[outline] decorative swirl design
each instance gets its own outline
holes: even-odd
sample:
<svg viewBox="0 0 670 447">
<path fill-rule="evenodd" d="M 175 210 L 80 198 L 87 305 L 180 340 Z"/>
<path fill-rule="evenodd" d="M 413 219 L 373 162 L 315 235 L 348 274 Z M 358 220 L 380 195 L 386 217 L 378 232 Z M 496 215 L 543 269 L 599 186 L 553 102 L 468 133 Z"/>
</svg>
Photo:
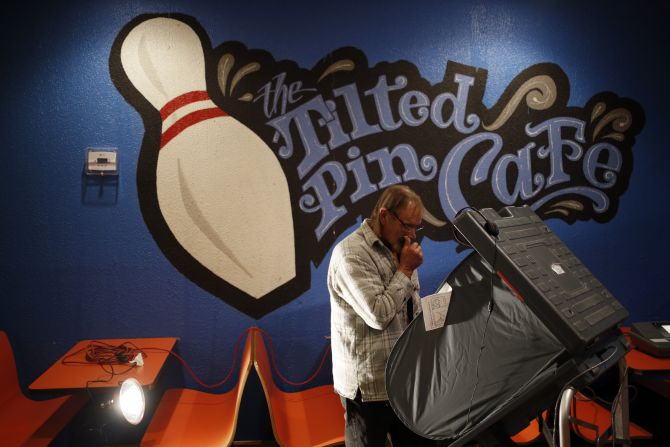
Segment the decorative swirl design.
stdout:
<svg viewBox="0 0 670 447">
<path fill-rule="evenodd" d="M 239 70 L 232 79 L 230 89 L 230 93 L 232 93 L 234 89 L 237 84 L 243 77 L 260 69 L 260 64 L 256 62 L 253 62 L 246 65 Z"/>
<path fill-rule="evenodd" d="M 293 149 L 291 144 L 291 146 L 287 145 L 283 145 L 279 147 L 278 152 L 279 156 L 284 159 L 287 159 L 291 157 L 293 153 Z M 279 139 L 279 133 L 275 132 L 273 139 L 273 142 L 276 143 Z"/>
<path fill-rule="evenodd" d="M 318 203 L 315 197 L 311 193 L 306 193 L 299 198 L 299 205 L 301 210 L 308 212 L 314 212 L 318 210 Z"/>
<path fill-rule="evenodd" d="M 605 135 L 603 138 L 608 138 L 613 139 L 619 142 L 623 142 L 624 138 L 625 138 L 623 134 L 621 133 L 616 132 Z"/>
<path fill-rule="evenodd" d="M 229 74 L 231 69 L 234 64 L 235 60 L 234 56 L 228 53 L 222 56 L 219 61 L 217 68 L 217 77 L 219 85 L 219 88 L 224 96 L 226 95 L 226 86 Z"/>
<path fill-rule="evenodd" d="M 569 187 L 554 192 L 543 197 L 531 205 L 532 210 L 536 210 L 546 203 L 559 196 L 569 194 L 575 194 L 583 196 L 589 199 L 593 202 L 593 207 L 594 211 L 600 214 L 606 211 L 609 207 L 609 197 L 599 189 L 588 187 Z"/>
<path fill-rule="evenodd" d="M 349 59 L 345 59 L 336 62 L 327 67 L 322 74 L 318 77 L 317 83 L 322 81 L 326 77 L 331 74 L 338 71 L 351 71 L 356 67 L 353 61 Z"/>
<path fill-rule="evenodd" d="M 241 101 L 244 101 L 249 102 L 253 100 L 253 94 L 249 93 L 247 93 L 245 94 L 239 98 L 237 98 Z"/>
<path fill-rule="evenodd" d="M 550 210 L 546 211 L 545 214 L 553 214 L 557 213 L 565 216 L 569 215 L 571 210 L 580 211 L 584 210 L 583 204 L 575 200 L 564 200 L 553 205 Z"/>
<path fill-rule="evenodd" d="M 280 146 L 278 151 L 277 152 L 281 158 L 290 158 L 293 153 L 293 148 L 287 145 L 283 146 Z M 275 138 L 272 139 L 272 142 L 275 143 L 279 140 L 279 132 L 275 132 Z"/>
<path fill-rule="evenodd" d="M 612 138 L 618 141 L 623 141 L 624 137 L 622 133 L 629 129 L 632 123 L 632 115 L 630 111 L 624 108 L 617 108 L 606 114 L 596 126 L 593 133 L 593 138 L 594 140 L 604 127 L 611 123 L 615 132 L 608 134 L 603 138 Z"/>
<path fill-rule="evenodd" d="M 217 68 L 217 77 L 219 88 L 224 97 L 226 93 L 231 94 L 236 86 L 243 77 L 260 69 L 260 64 L 256 62 L 249 63 L 236 72 L 230 83 L 230 89 L 225 89 L 233 66 L 235 62 L 235 58 L 232 54 L 226 53 L 220 59 Z M 241 96 L 238 99 L 242 101 L 251 101 L 254 96 L 250 93 L 246 93 Z"/>
<path fill-rule="evenodd" d="M 445 226 L 447 222 L 442 220 L 438 218 L 434 215 L 426 208 L 424 208 L 423 216 L 423 220 L 432 225 L 436 227 L 440 227 Z"/>
<path fill-rule="evenodd" d="M 420 159 L 420 166 L 422 173 L 425 172 L 428 178 L 432 178 L 437 170 L 438 163 L 435 157 L 430 155 L 426 155 Z"/>
<path fill-rule="evenodd" d="M 598 102 L 594 107 L 591 114 L 591 122 L 592 122 L 601 115 L 606 109 L 606 104 L 602 102 Z"/>
<path fill-rule="evenodd" d="M 482 126 L 486 131 L 495 131 L 504 125 L 509 119 L 525 96 L 527 106 L 535 110 L 545 110 L 551 107 L 555 103 L 557 96 L 557 88 L 553 79 L 547 75 L 540 75 L 532 78 L 525 82 L 514 94 L 501 113 L 492 124 Z"/>
</svg>

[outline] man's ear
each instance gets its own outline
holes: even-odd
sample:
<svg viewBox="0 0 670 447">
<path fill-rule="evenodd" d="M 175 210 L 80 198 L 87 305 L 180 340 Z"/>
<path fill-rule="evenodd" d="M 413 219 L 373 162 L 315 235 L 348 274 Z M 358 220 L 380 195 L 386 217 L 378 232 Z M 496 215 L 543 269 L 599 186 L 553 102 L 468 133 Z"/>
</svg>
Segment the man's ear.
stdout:
<svg viewBox="0 0 670 447">
<path fill-rule="evenodd" d="M 383 207 L 379 209 L 379 220 L 380 224 L 384 224 L 385 225 L 388 218 L 388 209 Z"/>
</svg>

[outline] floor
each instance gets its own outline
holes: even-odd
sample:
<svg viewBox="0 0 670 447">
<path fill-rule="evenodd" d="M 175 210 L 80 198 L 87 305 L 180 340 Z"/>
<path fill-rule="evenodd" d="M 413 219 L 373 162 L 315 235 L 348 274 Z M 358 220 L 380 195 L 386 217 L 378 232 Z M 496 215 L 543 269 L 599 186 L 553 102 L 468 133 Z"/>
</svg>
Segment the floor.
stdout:
<svg viewBox="0 0 670 447">
<path fill-rule="evenodd" d="M 635 377 L 632 377 L 629 390 L 630 394 L 630 402 L 629 411 L 631 420 L 653 434 L 653 438 L 649 440 L 633 439 L 631 445 L 637 447 L 670 447 L 670 395 L 664 396 L 638 382 Z M 614 394 L 608 391 L 616 386 L 614 377 L 603 378 L 603 382 L 596 387 L 597 393 L 606 399 L 611 398 Z M 587 442 L 580 438 L 571 432 L 570 447 L 594 446 Z M 528 445 L 532 447 L 540 447 L 550 445 L 541 437 L 538 441 Z M 606 445 L 613 445 L 610 440 Z M 614 445 L 622 445 L 621 442 Z"/>
<path fill-rule="evenodd" d="M 633 440 L 631 444 L 634 447 L 670 447 L 670 393 L 664 396 L 642 384 L 636 377 L 631 377 L 630 386 L 630 419 L 652 433 L 655 437 L 650 440 Z M 603 399 L 611 399 L 616 391 L 618 381 L 615 375 L 606 376 L 599 379 L 597 383 L 592 386 L 593 392 Z M 249 447 L 274 447 L 279 444 L 271 440 L 236 440 L 232 446 Z M 572 433 L 570 443 L 571 447 L 593 446 Z M 80 445 L 88 447 L 90 445 L 102 445 L 120 447 L 124 443 L 115 442 L 112 438 L 101 444 L 84 442 Z M 541 437 L 536 441 L 527 445 L 533 447 L 542 447 L 550 445 Z M 74 444 L 66 442 L 57 446 L 70 446 Z M 437 443 L 441 446 L 449 443 Z M 471 444 L 467 447 L 473 447 L 477 444 Z M 620 443 L 616 445 L 624 445 Z"/>
</svg>

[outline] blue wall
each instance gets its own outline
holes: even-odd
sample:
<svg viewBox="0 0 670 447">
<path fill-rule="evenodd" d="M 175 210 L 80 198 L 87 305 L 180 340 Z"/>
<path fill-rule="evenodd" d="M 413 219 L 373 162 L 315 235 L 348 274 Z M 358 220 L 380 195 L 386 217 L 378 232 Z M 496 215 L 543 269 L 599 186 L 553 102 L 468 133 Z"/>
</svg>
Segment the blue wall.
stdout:
<svg viewBox="0 0 670 447">
<path fill-rule="evenodd" d="M 109 58 L 112 43 L 123 26 L 139 14 L 178 12 L 195 17 L 207 32 L 214 46 L 233 40 L 271 53 L 276 60 L 289 59 L 308 69 L 334 49 L 353 45 L 368 55 L 370 66 L 382 61 L 409 60 L 431 82 L 441 81 L 448 60 L 489 70 L 484 100 L 491 107 L 517 73 L 536 63 L 551 62 L 563 68 L 571 84 L 569 105 L 581 106 L 598 92 L 611 91 L 640 103 L 647 120 L 633 147 L 634 165 L 627 192 L 622 196 L 615 218 L 603 225 L 592 220 L 567 224 L 553 218 L 547 223 L 628 309 L 631 322 L 670 318 L 665 257 L 670 248 L 666 231 L 668 216 L 666 172 L 670 166 L 667 125 L 670 120 L 668 78 L 669 8 L 665 2 L 500 2 L 472 1 L 381 2 L 376 6 L 362 2 L 339 2 L 331 9 L 314 2 L 260 2 L 154 1 L 132 2 L 84 1 L 37 7 L 17 5 L 2 13 L 2 147 L 0 151 L 1 256 L 1 288 L 0 327 L 8 333 L 15 349 L 21 382 L 25 387 L 80 338 L 180 336 L 179 350 L 204 382 L 217 382 L 228 370 L 237 336 L 250 325 L 258 325 L 271 335 L 283 375 L 298 380 L 308 377 L 317 366 L 329 336 L 329 308 L 325 280 L 328 259 L 312 269 L 310 291 L 256 321 L 203 290 L 176 270 L 157 247 L 140 214 L 135 173 L 145 127 L 139 115 L 121 96 L 110 79 Z M 118 147 L 120 162 L 119 185 L 89 186 L 81 176 L 86 147 Z M 426 261 L 421 271 L 423 292 L 431 292 L 461 259 L 453 242 L 424 241 Z M 266 437 L 268 428 L 250 425 L 249 437 Z M 314 383 L 330 382 L 328 369 Z"/>
</svg>

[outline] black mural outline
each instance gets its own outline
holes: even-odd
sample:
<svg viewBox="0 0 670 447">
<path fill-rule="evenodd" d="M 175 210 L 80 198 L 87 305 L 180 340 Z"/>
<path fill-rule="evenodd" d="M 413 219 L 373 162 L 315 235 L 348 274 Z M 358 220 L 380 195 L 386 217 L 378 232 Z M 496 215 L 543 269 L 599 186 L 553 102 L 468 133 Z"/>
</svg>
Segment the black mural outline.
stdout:
<svg viewBox="0 0 670 447">
<path fill-rule="evenodd" d="M 372 96 L 362 93 L 374 88 L 383 75 L 389 85 L 406 78 L 406 85 L 388 93 L 390 104 L 397 104 L 401 96 L 411 90 L 425 94 L 432 104 L 438 95 L 448 93 L 456 95 L 459 87 L 454 75 L 471 78 L 464 115 L 475 114 L 481 121 L 474 134 L 478 134 L 497 121 L 492 131 L 502 138 L 502 149 L 491 160 L 490 172 L 500 159 L 523 148 L 529 138 L 524 132 L 525 125 L 535 126 L 551 118 L 568 117 L 584 123 L 582 149 L 598 143 L 611 143 L 620 151 L 621 167 L 614 177 L 599 177 L 599 181 L 614 182 L 605 192 L 609 207 L 603 212 L 594 212 L 592 203 L 579 194 L 563 193 L 562 185 L 553 185 L 543 189 L 539 199 L 555 194 L 561 195 L 542 204 L 535 211 L 543 218 L 558 218 L 570 224 L 591 219 L 604 224 L 616 215 L 620 197 L 627 189 L 633 165 L 632 147 L 645 122 L 644 112 L 636 102 L 609 92 L 597 93 L 584 107 L 568 106 L 571 85 L 563 70 L 556 64 L 540 63 L 523 70 L 511 81 L 495 104 L 488 110 L 483 103 L 488 71 L 448 60 L 443 81 L 432 84 L 421 76 L 417 67 L 408 61 L 382 62 L 370 67 L 364 52 L 354 47 L 339 48 L 328 54 L 309 71 L 288 60 L 276 61 L 268 51 L 248 48 L 241 42 L 225 42 L 213 49 L 206 32 L 194 17 L 179 14 L 138 16 L 125 26 L 115 40 L 110 55 L 110 73 L 115 86 L 143 118 L 145 133 L 137 166 L 137 185 L 141 211 L 146 224 L 159 247 L 174 266 L 196 284 L 248 315 L 259 318 L 296 298 L 311 287 L 310 264 L 320 265 L 335 240 L 361 217 L 365 217 L 377 199 L 377 191 L 352 202 L 350 198 L 358 186 L 348 171 L 345 186 L 332 205 L 345 207 L 347 211 L 317 239 L 314 232 L 321 220 L 320 212 L 305 212 L 299 206 L 309 193 L 304 182 L 327 161 L 346 166 L 351 162 L 367 163 L 368 154 L 405 143 L 425 162 L 417 172 L 427 174 L 432 169 L 428 154 L 437 160 L 437 169 L 454 146 L 468 136 L 452 127 L 439 128 L 429 119 L 417 126 L 402 124 L 395 130 L 370 134 L 328 150 L 328 155 L 300 176 L 298 170 L 305 152 L 297 137 L 295 126 L 291 130 L 295 146 L 291 156 L 280 149 L 285 142 L 269 122 L 321 96 L 324 101 L 332 101 L 343 133 L 351 137 L 352 121 L 347 114 L 343 95 L 335 96 L 333 90 L 355 83 L 366 123 L 381 124 Z M 140 23 L 154 17 L 167 17 L 183 21 L 200 37 L 205 55 L 206 81 L 209 96 L 217 105 L 251 129 L 275 151 L 287 179 L 292 206 L 295 240 L 296 278 L 258 299 L 251 297 L 205 268 L 177 242 L 162 216 L 156 194 L 156 167 L 161 129 L 160 113 L 132 86 L 121 67 L 120 47 L 128 33 Z M 483 145 L 471 149 L 462 160 L 458 174 L 458 185 L 469 206 L 498 208 L 508 205 L 494 195 L 488 182 L 471 185 L 468 178 L 490 147 Z M 439 172 L 429 180 L 405 181 L 423 197 L 434 219 L 423 235 L 438 242 L 453 239 L 451 226 L 440 205 L 437 188 Z M 270 116 L 266 116 L 263 93 L 271 81 L 276 88 L 278 81 L 283 81 L 278 110 Z M 570 187 L 589 186 L 581 169 L 583 163 L 562 160 Z M 532 171 L 541 185 L 550 169 L 550 158 L 534 157 Z M 383 178 L 379 166 L 370 161 L 365 170 L 371 183 L 378 184 Z M 323 124 L 315 126 L 315 136 L 325 146 L 331 136 Z M 324 176 L 328 189 L 334 191 L 336 179 L 331 176 Z M 393 158 L 392 172 L 398 174 L 404 166 Z M 546 135 L 538 134 L 536 147 L 547 145 Z M 569 130 L 562 137 L 574 139 L 579 136 Z M 505 180 L 514 180 L 514 171 L 507 170 Z M 285 101 L 292 87 L 294 102 Z M 317 123 L 319 114 L 310 114 L 310 120 Z M 529 203 L 518 198 L 510 205 Z M 509 113 L 501 118 L 506 107 Z"/>
</svg>

